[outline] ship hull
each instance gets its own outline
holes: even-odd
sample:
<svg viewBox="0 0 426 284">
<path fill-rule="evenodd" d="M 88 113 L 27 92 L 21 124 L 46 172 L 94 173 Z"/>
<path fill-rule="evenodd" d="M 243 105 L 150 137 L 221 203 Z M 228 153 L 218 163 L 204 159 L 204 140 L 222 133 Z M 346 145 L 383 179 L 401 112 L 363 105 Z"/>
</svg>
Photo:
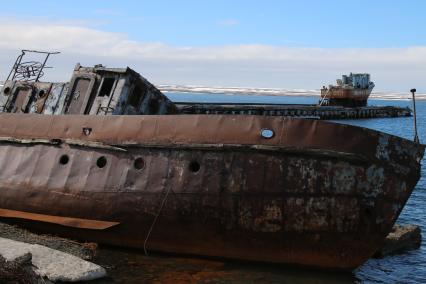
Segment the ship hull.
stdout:
<svg viewBox="0 0 426 284">
<path fill-rule="evenodd" d="M 344 87 L 338 87 L 334 86 L 329 89 L 321 89 L 321 99 L 327 99 L 327 105 L 334 106 L 357 107 L 361 107 L 366 106 L 369 97 L 372 91 L 372 88 L 364 89 L 358 89 L 351 87 L 348 88 Z"/>
<path fill-rule="evenodd" d="M 16 115 L 0 115 L 0 123 L 5 126 L 0 131 L 0 216 L 6 220 L 21 223 L 42 231 L 103 243 L 166 252 L 292 264 L 335 269 L 353 269 L 368 259 L 381 244 L 397 218 L 418 180 L 423 147 L 406 140 L 366 129 L 318 121 L 249 116 L 119 116 L 113 117 Z M 262 137 L 261 132 L 265 129 L 273 131 L 272 137 Z"/>
</svg>

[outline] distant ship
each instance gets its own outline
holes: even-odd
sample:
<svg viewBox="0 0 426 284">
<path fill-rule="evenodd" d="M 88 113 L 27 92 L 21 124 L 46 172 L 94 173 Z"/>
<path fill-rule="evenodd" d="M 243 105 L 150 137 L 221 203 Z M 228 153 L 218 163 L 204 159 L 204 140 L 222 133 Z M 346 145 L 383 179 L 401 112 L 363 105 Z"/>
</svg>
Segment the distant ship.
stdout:
<svg viewBox="0 0 426 284">
<path fill-rule="evenodd" d="M 353 107 L 362 107 L 367 105 L 367 101 L 375 85 L 374 83 L 370 81 L 370 74 L 364 73 L 351 73 L 348 75 L 342 75 L 342 79 L 337 79 L 337 85 L 331 85 L 327 88 L 324 86 L 321 90 L 321 96 L 320 105 L 338 106 Z"/>
</svg>

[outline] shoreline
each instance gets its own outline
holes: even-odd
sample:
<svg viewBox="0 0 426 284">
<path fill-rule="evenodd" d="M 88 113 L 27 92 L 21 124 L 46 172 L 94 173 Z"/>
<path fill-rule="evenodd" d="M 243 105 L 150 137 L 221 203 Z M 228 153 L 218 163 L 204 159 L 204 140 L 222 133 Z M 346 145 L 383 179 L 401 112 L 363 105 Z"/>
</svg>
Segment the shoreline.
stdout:
<svg viewBox="0 0 426 284">
<path fill-rule="evenodd" d="M 141 249 L 131 249 L 122 247 L 84 243 L 61 237 L 32 232 L 18 226 L 0 222 L 0 237 L 31 244 L 42 244 L 46 247 L 76 256 L 83 259 L 89 260 L 105 268 L 108 274 L 106 277 L 82 283 L 114 283 L 118 282 L 135 283 L 189 283 L 200 282 L 205 283 L 209 282 L 220 283 L 253 283 L 262 278 L 264 283 L 270 283 L 293 282 L 297 280 L 304 283 L 353 283 L 359 280 L 361 266 L 353 271 L 334 271 L 334 272 L 306 267 L 264 262 L 242 261 L 219 258 L 213 258 L 190 255 L 153 252 L 147 257 Z M 394 225 L 393 229 L 387 237 L 383 246 L 374 257 L 378 261 L 384 257 L 397 254 L 404 254 L 411 250 L 419 249 L 421 239 L 421 232 L 419 227 L 414 225 Z M 15 263 L 8 262 L 9 266 L 0 267 L 0 281 L 7 279 L 20 279 L 33 280 L 25 283 L 51 283 L 32 272 L 31 257 Z M 0 253 L 0 265 L 5 263 Z"/>
<path fill-rule="evenodd" d="M 320 98 L 320 90 L 309 90 L 297 89 L 293 90 L 287 89 L 260 88 L 228 87 L 213 87 L 191 86 L 158 85 L 159 90 L 166 94 L 169 93 L 179 93 L 202 94 L 212 94 L 233 96 L 236 95 L 259 96 L 286 97 L 294 97 L 298 96 L 303 97 L 309 97 Z M 385 100 L 402 100 L 407 101 L 411 100 L 411 94 L 408 92 L 404 93 L 400 92 L 374 92 L 370 95 L 370 99 Z M 426 100 L 426 93 L 416 93 L 416 100 Z"/>
</svg>

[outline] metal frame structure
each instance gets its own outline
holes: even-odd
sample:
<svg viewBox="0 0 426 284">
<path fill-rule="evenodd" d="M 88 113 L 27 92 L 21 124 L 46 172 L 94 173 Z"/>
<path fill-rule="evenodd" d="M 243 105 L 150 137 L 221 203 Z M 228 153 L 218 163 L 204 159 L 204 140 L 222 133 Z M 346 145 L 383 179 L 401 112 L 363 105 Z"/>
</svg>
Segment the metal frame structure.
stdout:
<svg viewBox="0 0 426 284">
<path fill-rule="evenodd" d="M 18 79 L 18 80 L 30 82 L 38 82 L 39 80 L 44 74 L 43 70 L 46 68 L 52 68 L 46 66 L 47 61 L 51 54 L 58 54 L 61 52 L 52 52 L 32 50 L 21 50 L 21 54 L 17 58 L 6 80 L 6 81 Z M 27 53 L 45 54 L 44 62 L 32 61 L 22 62 L 22 60 Z"/>
</svg>

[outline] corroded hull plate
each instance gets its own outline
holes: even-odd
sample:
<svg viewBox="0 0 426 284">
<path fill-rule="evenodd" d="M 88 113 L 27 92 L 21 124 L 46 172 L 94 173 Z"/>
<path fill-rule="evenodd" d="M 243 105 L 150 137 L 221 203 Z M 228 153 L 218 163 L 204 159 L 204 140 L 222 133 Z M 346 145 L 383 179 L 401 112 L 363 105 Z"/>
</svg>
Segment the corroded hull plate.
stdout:
<svg viewBox="0 0 426 284">
<path fill-rule="evenodd" d="M 5 127 L 0 130 L 0 208 L 27 213 L 112 223 L 102 229 L 84 228 L 26 218 L 25 214 L 13 218 L 39 229 L 78 238 L 125 246 L 141 247 L 145 244 L 149 250 L 294 264 L 331 268 L 352 269 L 361 264 L 373 254 L 390 230 L 419 178 L 423 147 L 400 138 L 361 128 L 317 121 L 250 116 L 119 116 L 113 117 L 14 115 L 0 115 L 0 121 Z M 262 137 L 262 128 L 273 131 L 272 137 Z"/>
</svg>

